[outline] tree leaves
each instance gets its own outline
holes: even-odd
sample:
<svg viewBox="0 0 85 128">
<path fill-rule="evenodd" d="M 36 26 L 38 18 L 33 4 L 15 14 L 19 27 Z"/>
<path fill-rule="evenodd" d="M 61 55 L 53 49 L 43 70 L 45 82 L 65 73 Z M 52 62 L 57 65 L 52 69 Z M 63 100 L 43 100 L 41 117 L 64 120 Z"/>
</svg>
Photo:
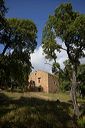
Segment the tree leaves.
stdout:
<svg viewBox="0 0 85 128">
<path fill-rule="evenodd" d="M 55 63 L 57 57 L 55 51 L 58 51 L 62 49 L 66 51 L 67 51 L 68 57 L 72 65 L 72 83 L 71 90 L 72 98 L 74 109 L 74 116 L 75 114 L 78 118 L 79 116 L 79 111 L 77 103 L 76 94 L 76 90 L 77 84 L 76 80 L 77 74 L 77 68 L 80 63 L 80 60 L 79 60 L 83 55 L 84 57 L 85 43 L 85 15 L 82 15 L 77 12 L 74 11 L 71 4 L 69 3 L 65 3 L 67 4 L 62 4 L 57 8 L 52 16 L 50 16 L 44 28 L 43 34 L 43 36 L 44 34 L 42 43 L 44 51 L 44 52 L 49 59 L 51 59 L 50 58 L 55 60 Z M 55 41 L 55 40 L 58 36 L 66 46 L 66 49 L 63 49 L 62 46 L 63 45 L 59 46 L 58 42 Z"/>
<path fill-rule="evenodd" d="M 58 37 L 62 39 L 62 40 L 65 44 L 67 48 L 67 50 L 68 56 L 72 63 L 74 62 L 75 63 L 79 63 L 79 58 L 83 56 L 84 55 L 83 51 L 85 48 L 85 28 L 84 30 L 85 26 L 85 15 L 80 14 L 77 12 L 73 11 L 72 5 L 69 3 L 65 4 L 61 4 L 55 11 L 54 15 L 50 16 L 49 17 L 49 18 L 44 28 L 43 33 L 44 37 L 43 35 L 43 41 L 42 41 L 44 52 L 48 55 L 51 50 L 53 49 L 51 45 L 50 46 L 46 44 L 49 44 L 50 41 L 54 46 L 54 54 L 56 49 L 58 51 L 62 49 L 65 50 L 60 46 L 59 48 L 59 44 L 55 41 L 56 37 Z M 53 54 L 52 51 L 51 53 Z"/>
<path fill-rule="evenodd" d="M 9 83 L 13 82 L 11 81 L 16 81 L 19 86 L 23 85 L 27 85 L 28 83 L 28 75 L 30 72 L 32 68 L 32 66 L 30 60 L 30 54 L 33 53 L 35 48 L 36 48 L 37 44 L 36 37 L 37 39 L 37 29 L 33 21 L 26 19 L 19 19 L 13 18 L 11 19 L 3 20 L 2 29 L 1 27 L 0 34 L 0 44 L 1 42 L 4 46 L 3 52 L 2 53 L 0 57 L 1 57 L 0 62 L 0 82 L 2 85 L 2 76 L 4 79 L 3 84 L 9 86 Z M 6 25 L 4 25 L 5 23 L 6 21 Z M 3 72 L 3 76 L 2 74 L 1 72 Z"/>
</svg>

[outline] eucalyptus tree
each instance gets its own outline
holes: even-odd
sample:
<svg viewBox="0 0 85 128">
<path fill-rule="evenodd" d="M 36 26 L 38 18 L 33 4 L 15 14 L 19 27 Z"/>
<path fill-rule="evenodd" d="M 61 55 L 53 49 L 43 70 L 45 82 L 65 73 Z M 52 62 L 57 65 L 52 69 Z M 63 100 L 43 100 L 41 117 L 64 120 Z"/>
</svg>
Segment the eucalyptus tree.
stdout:
<svg viewBox="0 0 85 128">
<path fill-rule="evenodd" d="M 49 16 L 48 20 L 45 26 L 43 31 L 43 35 L 42 44 L 45 55 L 46 53 L 46 58 L 57 60 L 55 59 L 57 58 L 56 51 L 61 52 L 63 50 L 65 50 L 67 53 L 69 59 L 72 65 L 72 71 L 71 88 L 71 96 L 73 104 L 74 110 L 74 116 L 75 114 L 78 118 L 79 116 L 79 110 L 77 102 L 76 94 L 77 80 L 76 78 L 77 74 L 77 68 L 80 63 L 79 59 L 84 56 L 85 44 L 85 15 L 74 11 L 71 4 L 69 3 L 65 3 L 67 4 L 62 4 L 57 8 L 55 10 L 54 14 Z M 60 38 L 62 40 L 62 44 L 59 44 L 56 40 L 56 38 Z M 65 46 L 65 47 L 62 46 L 66 45 Z"/>
</svg>

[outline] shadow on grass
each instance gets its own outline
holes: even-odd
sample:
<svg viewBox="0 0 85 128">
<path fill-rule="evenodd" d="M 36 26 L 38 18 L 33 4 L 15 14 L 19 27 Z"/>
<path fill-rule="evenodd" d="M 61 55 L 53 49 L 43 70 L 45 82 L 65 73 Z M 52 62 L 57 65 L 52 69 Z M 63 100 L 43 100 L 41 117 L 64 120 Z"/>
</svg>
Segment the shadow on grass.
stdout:
<svg viewBox="0 0 85 128">
<path fill-rule="evenodd" d="M 72 120 L 69 114 L 69 110 L 70 104 L 68 103 L 58 101 L 60 100 L 54 101 L 49 101 L 41 99 L 35 98 L 23 97 L 19 98 L 21 99 L 15 100 L 6 96 L 5 94 L 1 93 L 0 94 L 0 128 L 33 128 L 73 128 L 72 124 Z"/>
</svg>

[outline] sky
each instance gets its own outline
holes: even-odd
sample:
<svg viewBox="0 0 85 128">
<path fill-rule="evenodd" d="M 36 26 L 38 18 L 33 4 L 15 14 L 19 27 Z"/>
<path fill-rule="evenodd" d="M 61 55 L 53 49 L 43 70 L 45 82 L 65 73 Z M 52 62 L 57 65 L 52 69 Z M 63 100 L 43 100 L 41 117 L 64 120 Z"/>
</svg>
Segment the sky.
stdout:
<svg viewBox="0 0 85 128">
<path fill-rule="evenodd" d="M 82 13 L 85 13 L 85 0 L 4 0 L 6 1 L 6 5 L 8 8 L 8 14 L 7 12 L 6 17 L 10 18 L 8 17 L 24 18 L 32 19 L 36 25 L 38 30 L 38 36 L 37 34 L 38 40 L 38 47 L 41 43 L 42 31 L 45 24 L 47 20 L 49 15 L 52 14 L 56 7 L 57 7 L 62 3 L 64 3 L 70 1 L 72 3 L 73 7 L 76 11 L 78 11 Z"/>
<path fill-rule="evenodd" d="M 29 19 L 34 20 L 32 21 L 36 24 L 38 31 L 37 37 L 37 41 L 38 43 L 37 48 L 34 53 L 34 54 L 31 55 L 31 61 L 33 65 L 35 70 L 42 69 L 40 70 L 44 70 L 46 71 L 51 72 L 51 65 L 44 64 L 46 63 L 46 61 L 44 55 L 42 54 L 43 52 L 41 45 L 42 37 L 42 31 L 45 24 L 47 20 L 49 15 L 52 14 L 56 7 L 58 7 L 61 3 L 70 2 L 71 2 L 75 11 L 79 11 L 81 13 L 85 14 L 85 0 L 4 0 L 6 1 L 6 5 L 8 9 L 8 13 L 6 15 L 7 18 L 22 18 Z M 67 54 L 64 52 L 63 52 L 59 54 L 58 55 L 57 61 L 61 64 L 61 67 L 63 67 L 63 61 L 67 58 Z M 1 45 L 0 47 L 0 51 L 2 49 Z M 51 64 L 52 64 L 52 62 L 48 62 Z"/>
</svg>

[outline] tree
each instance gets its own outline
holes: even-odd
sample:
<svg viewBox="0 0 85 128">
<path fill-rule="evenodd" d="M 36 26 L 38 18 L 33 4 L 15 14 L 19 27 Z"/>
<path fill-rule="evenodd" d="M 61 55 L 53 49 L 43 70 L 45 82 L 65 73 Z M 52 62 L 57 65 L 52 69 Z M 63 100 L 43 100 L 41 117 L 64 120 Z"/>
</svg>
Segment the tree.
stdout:
<svg viewBox="0 0 85 128">
<path fill-rule="evenodd" d="M 72 65 L 69 59 L 67 60 L 66 60 L 63 62 L 65 67 L 64 68 L 64 75 L 67 77 L 65 78 L 71 82 L 72 80 Z"/>
<path fill-rule="evenodd" d="M 82 98 L 85 97 L 85 64 L 81 64 L 78 68 L 77 78 L 79 83 L 78 90 L 80 92 L 80 96 L 82 96 Z"/>
<path fill-rule="evenodd" d="M 79 110 L 77 102 L 76 93 L 77 82 L 76 76 L 77 78 L 77 68 L 80 62 L 79 59 L 84 56 L 85 44 L 85 25 L 85 15 L 79 13 L 74 11 L 71 4 L 69 3 L 65 3 L 67 4 L 61 4 L 55 11 L 53 15 L 49 16 L 49 18 L 44 28 L 43 33 L 42 46 L 43 44 L 44 53 L 45 53 L 47 58 L 54 59 L 54 60 L 57 58 L 56 54 L 56 50 L 57 51 L 65 50 L 67 53 L 69 59 L 72 65 L 72 70 L 71 89 L 71 93 L 72 99 L 74 110 L 74 116 L 75 114 L 78 118 L 79 116 Z M 64 45 L 59 44 L 56 40 L 56 38 L 60 38 L 64 44 Z M 66 48 L 62 46 L 64 46 L 65 44 Z"/>
<path fill-rule="evenodd" d="M 0 55 L 0 83 L 5 83 L 5 85 L 9 83 L 12 80 L 17 81 L 19 83 L 23 84 L 23 82 L 28 82 L 28 74 L 30 73 L 32 66 L 30 60 L 30 54 L 33 52 L 37 45 L 36 38 L 37 38 L 36 33 L 37 35 L 37 29 L 33 21 L 26 19 L 15 19 L 17 18 L 7 19 L 5 18 L 5 14 L 7 10 L 7 8 L 5 6 L 5 2 L 4 0 L 0 0 L 0 44 L 3 44 L 4 48 L 2 53 Z M 4 77 L 4 81 L 3 79 Z"/>
<path fill-rule="evenodd" d="M 77 93 L 81 94 L 82 97 L 82 95 L 85 96 L 85 64 L 80 64 L 77 69 L 77 85 L 78 83 L 77 89 Z M 68 83 L 67 88 L 71 88 L 70 87 L 72 76 L 72 65 L 70 61 L 71 60 L 67 60 L 63 62 L 65 63 L 64 64 L 65 66 L 63 70 L 64 76 L 62 83 L 63 83 L 64 79 L 66 81 L 68 81 L 69 85 Z M 64 89 L 66 90 L 65 87 Z"/>
<path fill-rule="evenodd" d="M 7 8 L 5 6 L 5 1 L 4 0 L 0 0 L 0 17 L 4 18 L 2 17 L 4 17 L 7 10 Z"/>
<path fill-rule="evenodd" d="M 10 28 L 14 29 L 13 30 L 12 33 L 13 37 L 12 39 L 13 45 L 11 45 L 9 46 L 13 49 L 14 47 L 14 50 L 12 54 L 12 57 L 17 57 L 15 58 L 19 60 L 20 63 L 20 60 L 22 64 L 23 62 L 23 65 L 26 76 L 25 76 L 28 82 L 28 76 L 30 72 L 31 69 L 30 68 L 32 67 L 30 61 L 30 54 L 33 53 L 35 48 L 36 48 L 37 44 L 36 39 L 37 29 L 34 23 L 30 20 L 12 19 L 7 20 L 9 21 Z"/>
<path fill-rule="evenodd" d="M 0 44 L 2 40 L 3 41 L 2 37 L 4 34 L 4 32 L 7 32 L 9 28 L 9 26 L 5 17 L 5 13 L 7 12 L 7 9 L 5 5 L 5 1 L 4 0 L 0 0 Z"/>
<path fill-rule="evenodd" d="M 4 35 L 3 33 L 1 43 L 5 46 L 3 51 L 1 55 L 2 55 L 2 62 L 4 62 L 4 57 L 5 55 L 5 59 L 9 60 L 10 61 L 5 61 L 5 63 L 7 66 L 8 67 L 7 70 L 9 70 L 9 75 L 7 75 L 9 80 L 12 79 L 12 80 L 17 81 L 18 81 L 18 83 L 22 85 L 24 81 L 25 83 L 25 80 L 27 85 L 28 81 L 28 76 L 31 70 L 32 66 L 30 60 L 30 54 L 33 52 L 37 45 L 36 39 L 37 29 L 35 25 L 31 20 L 19 19 L 7 19 L 8 25 L 9 23 L 9 29 L 10 27 L 9 31 L 5 32 L 4 30 Z M 6 56 L 5 54 L 6 52 Z M 10 79 L 9 78 L 10 76 Z"/>
<path fill-rule="evenodd" d="M 77 75 L 78 79 L 80 82 L 81 83 L 84 85 L 85 85 L 85 64 L 81 64 L 78 68 L 78 72 Z"/>
<path fill-rule="evenodd" d="M 52 73 L 54 73 L 56 75 L 59 73 L 61 69 L 60 68 L 60 64 L 55 62 L 54 62 L 52 66 Z"/>
<path fill-rule="evenodd" d="M 4 49 L 2 53 L 4 55 L 8 47 L 9 48 L 14 49 L 18 51 L 20 50 L 21 52 L 24 48 L 24 51 L 27 51 L 27 49 L 29 53 L 33 52 L 37 44 L 36 41 L 36 37 L 37 29 L 35 25 L 32 21 L 27 19 L 28 20 L 22 19 L 16 19 L 12 18 L 14 19 L 7 19 L 7 22 L 9 26 L 9 29 L 6 31 L 3 30 L 3 34 L 1 38 L 0 43 L 4 44 L 5 45 Z"/>
</svg>

